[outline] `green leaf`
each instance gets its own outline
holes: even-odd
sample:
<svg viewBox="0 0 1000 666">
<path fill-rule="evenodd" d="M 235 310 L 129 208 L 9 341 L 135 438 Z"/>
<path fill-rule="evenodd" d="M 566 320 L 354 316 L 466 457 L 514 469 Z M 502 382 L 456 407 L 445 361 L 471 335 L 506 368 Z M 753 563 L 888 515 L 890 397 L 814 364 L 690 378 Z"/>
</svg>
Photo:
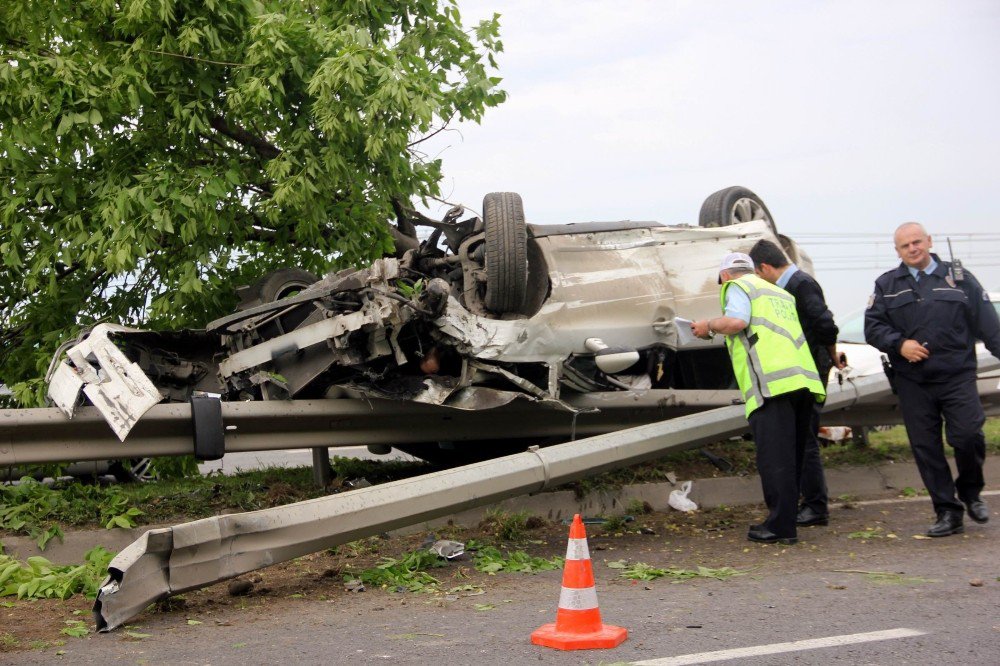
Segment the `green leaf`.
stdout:
<svg viewBox="0 0 1000 666">
<path fill-rule="evenodd" d="M 0 581 L 0 595 L 16 595 L 20 598 L 54 598 L 65 599 L 77 593 L 82 593 L 91 598 L 96 596 L 98 587 L 105 576 L 112 554 L 99 547 L 87 552 L 85 564 L 72 566 L 56 565 L 39 556 L 28 558 L 27 562 L 22 563 L 8 556 L 0 554 L 0 571 L 4 575 Z"/>
<path fill-rule="evenodd" d="M 123 634 L 127 637 L 137 640 L 148 638 L 152 636 L 151 634 L 137 632 L 135 631 L 124 631 Z"/>
<path fill-rule="evenodd" d="M 67 114 L 67 115 L 62 116 L 57 127 L 56 132 L 56 136 L 61 136 L 69 129 L 73 126 L 74 122 L 71 115 Z"/>
<path fill-rule="evenodd" d="M 68 626 L 61 629 L 59 633 L 73 637 L 82 638 L 90 633 L 90 629 L 83 621 L 77 620 L 68 620 L 64 621 Z"/>
</svg>

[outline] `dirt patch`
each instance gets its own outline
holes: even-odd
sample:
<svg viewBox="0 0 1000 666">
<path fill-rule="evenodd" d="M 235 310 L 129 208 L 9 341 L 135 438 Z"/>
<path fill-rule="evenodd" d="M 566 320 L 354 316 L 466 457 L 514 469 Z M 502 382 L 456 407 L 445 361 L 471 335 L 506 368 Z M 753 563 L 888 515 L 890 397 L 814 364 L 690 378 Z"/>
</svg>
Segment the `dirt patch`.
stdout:
<svg viewBox="0 0 1000 666">
<path fill-rule="evenodd" d="M 91 610 L 92 602 L 82 597 L 75 597 L 64 601 L 58 600 L 13 600 L 9 598 L 0 598 L 0 616 L 3 620 L 0 624 L 0 653 L 27 650 L 42 650 L 59 647 L 76 639 L 61 633 L 61 630 L 69 626 L 68 622 L 82 621 L 92 625 Z"/>
</svg>

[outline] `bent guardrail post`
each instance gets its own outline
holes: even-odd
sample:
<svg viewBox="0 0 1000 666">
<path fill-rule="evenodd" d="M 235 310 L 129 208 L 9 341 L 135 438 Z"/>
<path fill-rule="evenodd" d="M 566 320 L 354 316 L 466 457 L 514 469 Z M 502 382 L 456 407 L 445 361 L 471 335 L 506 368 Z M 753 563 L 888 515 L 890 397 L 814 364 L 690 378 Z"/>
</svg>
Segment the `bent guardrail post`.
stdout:
<svg viewBox="0 0 1000 666">
<path fill-rule="evenodd" d="M 98 630 L 107 631 L 121 625 L 154 601 L 333 546 L 469 508 L 493 503 L 505 498 L 538 491 L 596 473 L 653 459 L 668 452 L 697 447 L 747 430 L 743 405 L 733 405 L 485 462 L 275 508 L 246 513 L 217 516 L 150 532 L 121 553 L 109 564 L 110 575 L 101 589 L 94 608 Z M 834 409 L 885 396 L 891 391 L 885 377 L 864 378 L 831 393 L 827 404 Z"/>
</svg>

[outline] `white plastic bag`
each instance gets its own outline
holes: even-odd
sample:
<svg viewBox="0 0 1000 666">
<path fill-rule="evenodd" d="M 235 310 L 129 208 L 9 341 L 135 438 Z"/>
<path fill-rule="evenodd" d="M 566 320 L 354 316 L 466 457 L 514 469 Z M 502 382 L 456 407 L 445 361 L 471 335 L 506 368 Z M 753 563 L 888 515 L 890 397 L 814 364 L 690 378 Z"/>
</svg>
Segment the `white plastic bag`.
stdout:
<svg viewBox="0 0 1000 666">
<path fill-rule="evenodd" d="M 669 506 L 679 511 L 686 512 L 691 512 L 695 511 L 699 508 L 696 503 L 687 497 L 692 489 L 692 481 L 685 481 L 680 488 L 672 491 L 669 496 L 668 501 Z"/>
</svg>

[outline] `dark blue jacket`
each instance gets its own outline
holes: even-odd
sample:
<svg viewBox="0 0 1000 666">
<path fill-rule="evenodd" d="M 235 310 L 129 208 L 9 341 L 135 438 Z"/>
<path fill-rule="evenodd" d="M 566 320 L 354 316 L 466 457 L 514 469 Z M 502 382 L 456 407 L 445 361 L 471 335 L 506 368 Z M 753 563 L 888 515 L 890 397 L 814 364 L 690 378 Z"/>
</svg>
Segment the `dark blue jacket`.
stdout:
<svg viewBox="0 0 1000 666">
<path fill-rule="evenodd" d="M 878 278 L 865 315 L 865 338 L 868 343 L 889 355 L 890 361 L 898 374 L 919 382 L 939 382 L 964 374 L 974 374 L 976 369 L 975 345 L 976 339 L 982 340 L 993 355 L 1000 358 L 1000 320 L 987 294 L 973 275 L 965 269 L 963 282 L 955 282 L 950 263 L 932 255 L 938 264 L 934 272 L 915 281 L 905 264 L 885 273 Z M 927 347 L 931 354 L 925 361 L 910 364 L 898 352 L 905 339 L 913 339 Z"/>
<path fill-rule="evenodd" d="M 785 288 L 795 299 L 797 313 L 806 339 L 820 375 L 825 382 L 833 363 L 828 352 L 828 347 L 836 344 L 839 330 L 827 305 L 822 288 L 814 278 L 800 269 L 789 278 Z"/>
</svg>

